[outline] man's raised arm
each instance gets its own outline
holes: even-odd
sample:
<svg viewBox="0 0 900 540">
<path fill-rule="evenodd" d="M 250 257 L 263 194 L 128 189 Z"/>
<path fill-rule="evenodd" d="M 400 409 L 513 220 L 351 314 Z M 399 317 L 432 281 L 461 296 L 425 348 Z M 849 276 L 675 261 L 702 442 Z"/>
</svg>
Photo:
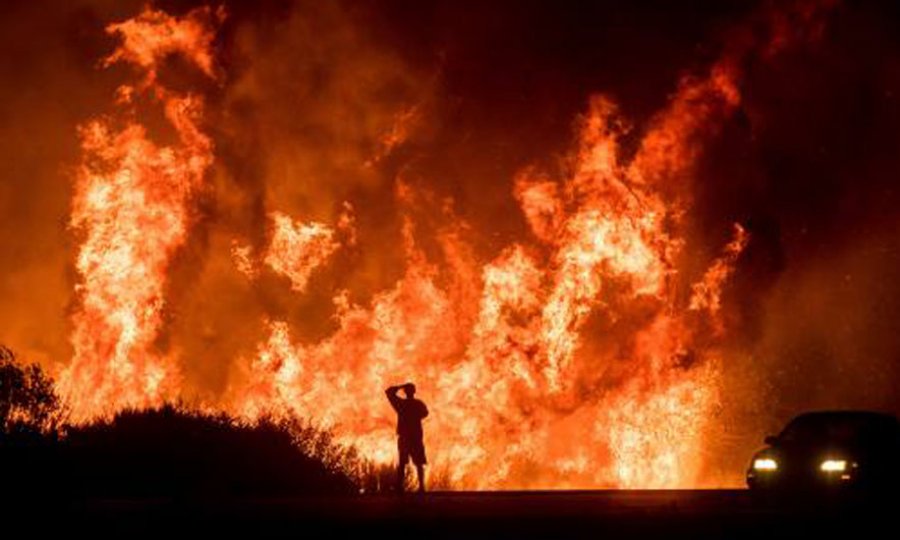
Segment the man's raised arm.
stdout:
<svg viewBox="0 0 900 540">
<path fill-rule="evenodd" d="M 395 410 L 398 410 L 399 406 L 400 399 L 397 395 L 397 393 L 403 386 L 389 386 L 385 391 L 386 396 L 389 401 Z"/>
</svg>

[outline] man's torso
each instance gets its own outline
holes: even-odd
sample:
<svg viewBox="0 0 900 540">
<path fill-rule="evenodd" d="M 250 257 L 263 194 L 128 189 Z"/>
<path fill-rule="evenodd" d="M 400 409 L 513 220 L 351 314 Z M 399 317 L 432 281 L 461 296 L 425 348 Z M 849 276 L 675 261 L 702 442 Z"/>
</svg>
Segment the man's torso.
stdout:
<svg viewBox="0 0 900 540">
<path fill-rule="evenodd" d="M 422 424 L 422 419 L 425 415 L 425 407 L 424 403 L 417 399 L 406 399 L 399 402 L 397 410 L 398 418 L 397 429 L 397 433 L 401 438 L 410 439 L 421 439 L 423 435 Z"/>
</svg>

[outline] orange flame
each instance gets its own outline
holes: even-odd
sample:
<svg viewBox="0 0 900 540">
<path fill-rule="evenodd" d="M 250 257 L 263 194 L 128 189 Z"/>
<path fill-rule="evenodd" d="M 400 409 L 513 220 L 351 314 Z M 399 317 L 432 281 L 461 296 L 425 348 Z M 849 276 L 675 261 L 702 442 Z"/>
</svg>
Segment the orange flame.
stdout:
<svg viewBox="0 0 900 540">
<path fill-rule="evenodd" d="M 717 315 L 721 308 L 721 288 L 733 270 L 735 262 L 746 246 L 749 239 L 745 229 L 739 225 L 735 224 L 735 231 L 733 240 L 725 247 L 723 255 L 707 270 L 701 281 L 692 285 L 692 294 L 689 305 L 689 309 L 693 310 L 708 309 L 713 316 Z"/>
<path fill-rule="evenodd" d="M 297 413 L 333 427 L 340 440 L 357 445 L 369 456 L 386 462 L 392 457 L 392 422 L 377 390 L 398 379 L 415 379 L 436 412 L 430 421 L 431 444 L 455 485 L 475 487 L 574 486 L 677 487 L 696 483 L 707 418 L 717 398 L 716 371 L 712 358 L 695 366 L 678 367 L 692 347 L 691 322 L 676 313 L 688 313 L 671 292 L 675 257 L 683 241 L 665 223 L 682 210 L 667 205 L 648 179 L 660 182 L 685 172 L 697 150 L 678 141 L 696 139 L 713 119 L 711 111 L 728 111 L 737 97 L 719 82 L 684 86 L 691 99 L 677 97 L 644 138 L 642 149 L 629 164 L 620 163 L 618 140 L 623 125 L 611 100 L 597 98 L 583 122 L 571 175 L 563 183 L 521 176 L 515 192 L 541 244 L 531 247 L 514 243 L 478 272 L 454 271 L 453 276 L 474 275 L 481 298 L 466 299 L 461 287 L 440 286 L 444 273 L 417 248 L 411 221 L 405 223 L 407 271 L 393 289 L 376 296 L 369 307 L 352 305 L 341 292 L 335 298 L 339 330 L 323 341 L 310 344 L 293 343 L 286 323 L 270 322 L 270 336 L 251 363 L 251 384 L 234 389 L 235 406 L 249 416 L 272 410 Z M 599 357 L 581 354 L 584 325 L 599 310 L 611 319 L 628 318 L 635 301 L 646 312 L 621 341 L 632 345 Z M 715 296 L 744 241 L 740 241 L 703 282 L 706 298 Z M 443 233 L 444 260 L 467 266 L 458 235 Z M 311 245 L 303 256 L 273 243 L 269 248 L 298 263 L 296 269 L 304 272 L 319 249 Z M 406 204 L 416 203 L 407 186 L 399 194 Z M 686 120 L 697 106 L 702 120 Z"/>
<path fill-rule="evenodd" d="M 740 58 L 730 51 L 702 77 L 685 78 L 667 105 L 642 132 L 632 155 L 619 144 L 629 127 L 611 98 L 596 96 L 579 123 L 578 140 L 563 171 L 557 174 L 527 168 L 516 180 L 513 194 L 534 237 L 501 247 L 493 260 L 479 261 L 467 240 L 469 229 L 448 204 L 441 205 L 434 249 L 427 249 L 414 210 L 433 210 L 429 197 L 402 182 L 394 194 L 403 211 L 404 272 L 391 287 L 358 304 L 345 289 L 332 292 L 335 330 L 320 340 L 299 342 L 286 319 L 265 319 L 266 334 L 250 357 L 243 357 L 216 407 L 251 420 L 266 414 L 296 414 L 332 429 L 338 441 L 358 447 L 366 457 L 388 463 L 395 453 L 392 415 L 381 390 L 396 381 L 414 380 L 432 411 L 425 433 L 432 464 L 443 469 L 456 487 L 684 487 L 697 485 L 712 415 L 719 402 L 721 361 L 714 339 L 724 333 L 721 293 L 749 237 L 738 224 L 733 239 L 685 295 L 686 270 L 677 267 L 686 238 L 684 219 L 690 209 L 689 180 L 705 140 L 740 103 Z M 174 92 L 158 82 L 159 63 L 172 54 L 181 55 L 208 77 L 217 78 L 213 52 L 214 22 L 223 15 L 201 8 L 180 19 L 149 9 L 134 19 L 107 28 L 123 42 L 104 64 L 123 61 L 138 67 L 142 83 L 120 89 L 120 119 L 94 119 L 81 128 L 85 157 L 77 178 L 71 225 L 82 235 L 77 258 L 79 305 L 72 318 L 74 355 L 58 383 L 80 421 L 127 407 L 148 407 L 181 396 L 177 359 L 159 351 L 156 343 L 164 327 L 166 273 L 174 255 L 184 245 L 191 223 L 190 205 L 213 161 L 212 144 L 200 127 L 204 104 L 198 95 Z M 262 264 L 289 281 L 291 294 L 305 294 L 314 272 L 326 269 L 340 250 L 356 243 L 356 224 L 349 202 L 334 226 L 271 211 L 268 242 L 261 251 L 234 242 L 231 253 L 235 266 L 252 281 L 260 278 Z M 149 139 L 148 128 L 137 122 L 137 98 L 147 95 L 159 106 L 178 137 L 176 145 L 161 146 Z M 383 156 L 405 140 L 421 112 L 414 107 L 399 115 L 380 152 Z"/>
<path fill-rule="evenodd" d="M 264 261 L 276 272 L 289 278 L 293 290 L 300 293 L 304 290 L 312 270 L 323 263 L 339 246 L 334 239 L 334 231 L 322 224 L 314 222 L 308 223 L 295 223 L 286 215 L 276 212 L 271 216 L 274 223 L 274 233 Z"/>
<path fill-rule="evenodd" d="M 133 20 L 108 26 L 107 31 L 122 38 L 122 44 L 104 62 L 105 66 L 122 60 L 137 67 L 145 75 L 142 87 L 121 86 L 120 118 L 94 119 L 80 128 L 85 158 L 78 171 L 71 222 L 82 238 L 77 257 L 79 305 L 72 318 L 74 358 L 60 376 L 60 391 L 71 403 L 74 419 L 83 420 L 127 407 L 147 407 L 178 395 L 178 368 L 171 359 L 154 352 L 154 342 L 163 323 L 165 277 L 171 257 L 185 241 L 189 220 L 188 202 L 202 185 L 204 173 L 212 162 L 212 143 L 198 126 L 204 107 L 198 95 L 174 93 L 157 84 L 156 75 L 158 64 L 169 54 L 181 54 L 212 77 L 212 13 L 207 9 L 198 10 L 182 20 L 148 9 Z M 147 128 L 129 118 L 135 114 L 133 96 L 150 89 L 179 138 L 175 146 L 159 146 L 148 137 Z"/>
</svg>

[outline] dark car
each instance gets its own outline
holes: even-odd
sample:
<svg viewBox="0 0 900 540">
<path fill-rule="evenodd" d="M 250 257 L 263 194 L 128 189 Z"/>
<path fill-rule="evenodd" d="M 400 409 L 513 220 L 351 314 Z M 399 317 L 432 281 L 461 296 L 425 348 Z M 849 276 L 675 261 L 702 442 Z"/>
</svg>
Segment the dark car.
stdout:
<svg viewBox="0 0 900 540">
<path fill-rule="evenodd" d="M 779 435 L 766 437 L 765 442 L 768 447 L 755 454 L 746 473 L 749 488 L 759 490 L 805 488 L 822 491 L 875 490 L 886 488 L 896 488 L 900 479 L 900 422 L 892 414 L 864 411 L 821 411 L 802 414 L 791 420 Z"/>
</svg>

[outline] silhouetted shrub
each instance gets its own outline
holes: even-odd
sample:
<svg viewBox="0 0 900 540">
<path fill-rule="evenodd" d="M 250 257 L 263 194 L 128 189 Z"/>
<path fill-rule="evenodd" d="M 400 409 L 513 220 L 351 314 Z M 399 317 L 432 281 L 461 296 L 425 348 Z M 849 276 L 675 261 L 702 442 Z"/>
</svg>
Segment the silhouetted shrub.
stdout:
<svg viewBox="0 0 900 540">
<path fill-rule="evenodd" d="M 54 390 L 53 382 L 37 364 L 24 365 L 18 362 L 13 351 L 0 344 L 0 437 L 6 438 L 28 439 L 53 433 L 58 429 L 62 416 L 60 401 Z"/>
<path fill-rule="evenodd" d="M 109 421 L 71 429 L 64 442 L 71 486 L 78 494 L 93 496 L 191 496 L 214 497 L 249 496 L 291 496 L 311 494 L 350 494 L 358 491 L 351 477 L 334 462 L 330 463 L 304 451 L 304 443 L 311 443 L 313 438 L 326 436 L 308 429 L 299 433 L 282 424 L 266 421 L 251 425 L 241 425 L 226 416 L 184 411 L 170 405 L 156 410 L 122 412 Z M 338 454 L 342 451 L 326 443 L 323 452 Z"/>
<path fill-rule="evenodd" d="M 388 469 L 393 482 L 393 468 L 378 467 L 360 458 L 354 449 L 335 443 L 330 433 L 297 418 L 264 418 L 249 425 L 222 414 L 203 413 L 172 405 L 153 410 L 124 411 L 109 419 L 82 426 L 68 426 L 64 424 L 65 411 L 54 391 L 53 381 L 36 365 L 21 365 L 11 350 L 0 345 L 0 476 L 4 480 L 0 498 L 14 499 L 24 495 L 47 497 L 211 497 L 333 495 L 388 491 L 394 485 L 386 481 Z"/>
<path fill-rule="evenodd" d="M 4 346 L 0 346 L 0 476 L 3 488 L 0 492 L 0 498 L 15 499 L 31 495 L 44 496 L 52 492 L 61 472 L 60 462 L 59 429 L 63 413 L 51 379 L 36 364 L 24 365 L 18 362 L 14 353 Z"/>
</svg>

